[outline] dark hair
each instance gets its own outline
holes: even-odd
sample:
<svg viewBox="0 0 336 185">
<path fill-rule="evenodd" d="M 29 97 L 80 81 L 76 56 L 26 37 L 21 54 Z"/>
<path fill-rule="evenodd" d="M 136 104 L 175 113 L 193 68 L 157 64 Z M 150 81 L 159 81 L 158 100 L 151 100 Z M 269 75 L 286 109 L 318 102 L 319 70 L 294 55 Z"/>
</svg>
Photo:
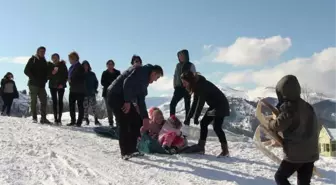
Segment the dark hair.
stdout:
<svg viewBox="0 0 336 185">
<path fill-rule="evenodd" d="M 107 61 L 106 64 L 107 66 L 109 63 L 113 63 L 111 64 L 115 65 L 114 61 L 111 59 Z"/>
<path fill-rule="evenodd" d="M 152 68 L 152 72 L 154 72 L 161 75 L 161 78 L 164 74 L 162 67 L 158 65 L 154 65 Z"/>
<path fill-rule="evenodd" d="M 77 52 L 74 51 L 72 52 L 67 56 L 71 57 L 75 57 L 77 61 L 78 59 L 79 61 L 79 56 Z"/>
<path fill-rule="evenodd" d="M 39 48 L 38 46 L 37 52 L 42 49 L 45 50 L 46 50 L 46 47 L 42 46 L 40 46 Z"/>
<path fill-rule="evenodd" d="M 14 77 L 12 73 L 11 72 L 7 72 L 4 77 L 6 79 L 8 79 L 9 74 L 10 75 Z"/>
<path fill-rule="evenodd" d="M 60 58 L 60 57 L 58 53 L 55 53 L 50 56 L 52 57 L 56 56 L 59 60 Z"/>
<path fill-rule="evenodd" d="M 131 61 L 132 66 L 134 63 L 139 62 L 142 64 L 142 60 L 140 56 L 137 55 L 133 55 Z"/>
<path fill-rule="evenodd" d="M 187 90 L 191 93 L 193 93 L 196 87 L 196 84 L 199 78 L 199 74 L 198 73 L 194 73 L 190 71 L 186 72 L 181 75 L 181 79 L 187 81 L 189 83 L 189 87 L 188 85 Z"/>
</svg>

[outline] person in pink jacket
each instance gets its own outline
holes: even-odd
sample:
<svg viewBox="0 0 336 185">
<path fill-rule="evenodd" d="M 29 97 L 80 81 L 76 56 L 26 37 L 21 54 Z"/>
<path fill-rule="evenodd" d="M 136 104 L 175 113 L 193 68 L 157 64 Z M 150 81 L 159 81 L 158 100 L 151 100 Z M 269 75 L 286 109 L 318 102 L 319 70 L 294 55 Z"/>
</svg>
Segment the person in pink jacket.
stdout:
<svg viewBox="0 0 336 185">
<path fill-rule="evenodd" d="M 182 125 L 181 121 L 176 117 L 173 114 L 171 117 L 166 120 L 159 134 L 159 141 L 163 148 L 168 151 L 168 152 L 173 154 L 177 153 L 178 150 L 184 147 L 186 143 L 185 138 L 184 138 L 180 129 L 181 129 Z"/>
<path fill-rule="evenodd" d="M 150 123 L 148 129 L 149 135 L 153 138 L 157 140 L 158 138 L 159 132 L 160 132 L 162 127 L 165 122 L 164 117 L 162 112 L 159 108 L 155 107 L 154 107 L 150 109 L 149 108 L 149 113 Z"/>
</svg>

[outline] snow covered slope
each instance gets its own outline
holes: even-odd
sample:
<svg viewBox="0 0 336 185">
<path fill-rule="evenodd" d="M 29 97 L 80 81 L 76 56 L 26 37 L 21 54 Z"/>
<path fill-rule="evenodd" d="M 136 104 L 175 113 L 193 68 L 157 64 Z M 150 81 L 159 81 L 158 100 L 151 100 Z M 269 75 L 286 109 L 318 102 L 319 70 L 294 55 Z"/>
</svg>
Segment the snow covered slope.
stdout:
<svg viewBox="0 0 336 185">
<path fill-rule="evenodd" d="M 150 155 L 125 161 L 121 160 L 117 141 L 99 137 L 92 132 L 92 127 L 75 128 L 40 125 L 31 123 L 30 119 L 0 117 L 0 185 L 35 185 L 39 184 L 52 185 L 139 185 L 143 184 L 152 185 L 168 185 L 172 184 L 191 185 L 217 184 L 226 185 L 270 185 L 275 184 L 273 178 L 277 166 L 257 150 L 249 139 L 226 132 L 228 136 L 231 157 L 218 159 L 214 155 L 221 151 L 217 138 L 210 137 L 206 147 L 206 155 L 178 155 L 174 156 L 160 155 Z M 335 183 L 336 162 L 335 158 L 322 158 L 316 164 L 325 178 L 321 179 L 313 179 L 312 185 L 330 185 Z M 196 136 L 198 128 L 192 127 L 187 129 Z M 295 176 L 290 181 L 295 183 Z M 62 122 L 70 121 L 65 118 Z"/>
</svg>

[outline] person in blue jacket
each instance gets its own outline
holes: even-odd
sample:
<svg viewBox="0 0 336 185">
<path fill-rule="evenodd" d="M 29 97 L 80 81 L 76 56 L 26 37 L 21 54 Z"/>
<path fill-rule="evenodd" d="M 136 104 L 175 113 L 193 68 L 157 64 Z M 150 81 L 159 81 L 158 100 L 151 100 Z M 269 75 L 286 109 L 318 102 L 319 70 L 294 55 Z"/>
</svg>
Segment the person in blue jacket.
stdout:
<svg viewBox="0 0 336 185">
<path fill-rule="evenodd" d="M 95 124 L 97 125 L 101 125 L 98 119 L 97 112 L 97 106 L 96 95 L 98 92 L 98 87 L 99 83 L 97 78 L 94 72 L 92 72 L 92 69 L 88 61 L 84 60 L 82 63 L 83 69 L 84 67 L 85 89 L 85 95 L 83 104 L 84 108 L 84 121 L 85 119 L 87 125 L 89 125 L 89 108 L 91 108 L 93 114 L 95 119 Z"/>
</svg>

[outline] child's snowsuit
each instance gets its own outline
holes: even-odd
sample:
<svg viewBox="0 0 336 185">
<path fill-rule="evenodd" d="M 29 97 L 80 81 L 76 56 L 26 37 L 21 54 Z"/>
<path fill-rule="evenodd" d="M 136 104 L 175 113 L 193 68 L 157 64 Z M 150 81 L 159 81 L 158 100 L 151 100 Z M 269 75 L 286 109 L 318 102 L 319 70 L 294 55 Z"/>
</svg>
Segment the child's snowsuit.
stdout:
<svg viewBox="0 0 336 185">
<path fill-rule="evenodd" d="M 185 146 L 185 139 L 182 135 L 182 131 L 181 133 L 180 129 L 182 125 L 182 124 L 175 116 L 171 116 L 165 123 L 162 128 L 159 134 L 159 141 L 162 146 L 171 147 L 175 147 L 179 149 Z"/>
</svg>

